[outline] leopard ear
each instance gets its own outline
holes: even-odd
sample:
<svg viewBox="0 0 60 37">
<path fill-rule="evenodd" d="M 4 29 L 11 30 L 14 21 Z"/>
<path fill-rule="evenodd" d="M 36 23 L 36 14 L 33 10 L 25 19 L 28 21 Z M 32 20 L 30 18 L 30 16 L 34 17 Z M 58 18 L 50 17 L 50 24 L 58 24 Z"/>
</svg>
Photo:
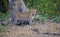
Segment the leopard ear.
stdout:
<svg viewBox="0 0 60 37">
<path fill-rule="evenodd" d="M 37 11 L 37 9 L 33 9 L 32 11 L 33 13 Z"/>
<path fill-rule="evenodd" d="M 36 11 L 38 10 L 36 9 L 32 9 Z"/>
<path fill-rule="evenodd" d="M 33 9 L 32 12 L 32 14 L 36 14 L 37 9 Z"/>
<path fill-rule="evenodd" d="M 35 15 L 37 10 L 38 9 L 31 9 L 29 13 L 31 14 L 29 15 Z"/>
</svg>

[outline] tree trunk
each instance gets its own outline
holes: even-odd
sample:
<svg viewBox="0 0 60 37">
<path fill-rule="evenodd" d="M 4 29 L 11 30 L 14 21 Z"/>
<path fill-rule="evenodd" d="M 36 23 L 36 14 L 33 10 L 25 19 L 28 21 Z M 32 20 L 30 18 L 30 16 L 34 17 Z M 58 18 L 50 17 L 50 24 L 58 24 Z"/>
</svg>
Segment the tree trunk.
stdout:
<svg viewBox="0 0 60 37">
<path fill-rule="evenodd" d="M 29 11 L 25 4 L 23 0 L 9 0 L 10 9 L 11 15 L 11 22 L 13 22 L 14 24 L 15 20 L 15 16 L 14 15 L 18 12 L 27 13 Z"/>
</svg>

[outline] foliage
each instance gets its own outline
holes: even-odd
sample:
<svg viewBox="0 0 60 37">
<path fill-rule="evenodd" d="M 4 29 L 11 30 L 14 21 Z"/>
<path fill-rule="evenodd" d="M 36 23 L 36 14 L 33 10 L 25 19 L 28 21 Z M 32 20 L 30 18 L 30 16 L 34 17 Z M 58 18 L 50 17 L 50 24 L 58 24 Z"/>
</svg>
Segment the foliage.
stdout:
<svg viewBox="0 0 60 37">
<path fill-rule="evenodd" d="M 8 31 L 6 30 L 1 26 L 0 27 L 0 32 L 2 32 L 6 33 Z"/>
<path fill-rule="evenodd" d="M 35 19 L 41 21 L 39 22 L 43 22 L 48 20 L 48 17 L 46 17 L 42 15 L 37 15 L 36 14 Z"/>
<path fill-rule="evenodd" d="M 8 0 L 0 0 L 0 12 L 5 13 L 6 13 L 6 12 L 8 9 Z"/>
<path fill-rule="evenodd" d="M 6 14 L 2 14 L 1 18 L 7 20 L 10 16 L 10 11 L 8 10 Z"/>
<path fill-rule="evenodd" d="M 56 21 L 60 21 L 60 20 L 57 19 L 60 19 L 59 17 L 60 13 L 60 7 L 59 3 L 60 5 L 60 0 L 25 0 L 25 4 L 26 4 L 28 8 L 35 8 L 39 11 L 37 11 L 37 15 L 40 15 L 39 19 L 40 17 L 40 21 L 41 20 L 48 18 L 49 19 L 53 19 L 53 22 L 55 20 Z"/>
</svg>

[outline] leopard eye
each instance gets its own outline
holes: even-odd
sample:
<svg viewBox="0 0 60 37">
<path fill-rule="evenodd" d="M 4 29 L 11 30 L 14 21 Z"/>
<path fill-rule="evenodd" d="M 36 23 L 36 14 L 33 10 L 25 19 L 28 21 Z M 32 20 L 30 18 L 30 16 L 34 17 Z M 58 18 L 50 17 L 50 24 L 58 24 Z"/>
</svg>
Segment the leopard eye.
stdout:
<svg viewBox="0 0 60 37">
<path fill-rule="evenodd" d="M 31 15 L 34 16 L 34 14 Z"/>
</svg>

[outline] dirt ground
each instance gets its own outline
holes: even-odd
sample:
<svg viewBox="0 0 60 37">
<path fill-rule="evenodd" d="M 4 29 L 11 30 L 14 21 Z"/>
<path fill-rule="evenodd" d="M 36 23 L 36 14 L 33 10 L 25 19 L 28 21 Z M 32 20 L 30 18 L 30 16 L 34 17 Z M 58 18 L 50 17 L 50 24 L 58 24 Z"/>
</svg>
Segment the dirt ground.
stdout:
<svg viewBox="0 0 60 37">
<path fill-rule="evenodd" d="M 60 37 L 60 35 L 48 35 L 48 34 L 42 34 L 42 33 L 48 32 L 48 33 L 51 33 L 54 32 L 54 33 L 60 33 L 60 24 L 52 23 L 52 22 L 38 23 L 37 21 L 35 24 L 32 25 L 25 25 L 25 26 L 15 26 L 13 25 L 13 26 L 7 26 L 7 27 L 4 27 L 4 29 L 6 29 L 8 32 L 5 33 L 0 33 L 0 37 Z M 41 34 L 40 34 L 41 33 Z"/>
</svg>

